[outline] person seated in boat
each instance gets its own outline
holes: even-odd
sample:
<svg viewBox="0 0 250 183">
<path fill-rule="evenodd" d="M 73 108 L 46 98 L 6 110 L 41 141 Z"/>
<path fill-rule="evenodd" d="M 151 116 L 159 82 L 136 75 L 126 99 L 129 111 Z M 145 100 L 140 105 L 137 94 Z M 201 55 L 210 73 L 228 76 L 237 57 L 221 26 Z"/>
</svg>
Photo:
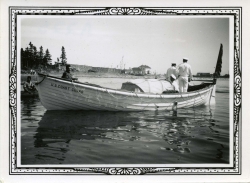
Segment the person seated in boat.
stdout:
<svg viewBox="0 0 250 183">
<path fill-rule="evenodd" d="M 175 78 L 177 77 L 173 74 L 171 74 L 169 78 L 171 79 L 169 81 L 167 80 L 169 83 L 169 85 L 165 85 L 165 91 L 162 92 L 165 93 L 177 93 L 179 92 L 179 88 L 178 79 Z"/>
<path fill-rule="evenodd" d="M 24 83 L 23 87 L 25 92 L 27 92 L 31 94 L 35 92 L 36 90 L 35 86 L 34 85 L 31 81 L 31 76 L 28 76 L 26 81 Z"/>
<path fill-rule="evenodd" d="M 63 73 L 62 78 L 69 80 L 78 80 L 78 78 L 74 78 L 70 72 L 71 68 L 71 65 L 67 64 L 69 65 L 66 65 L 66 71 Z"/>
</svg>

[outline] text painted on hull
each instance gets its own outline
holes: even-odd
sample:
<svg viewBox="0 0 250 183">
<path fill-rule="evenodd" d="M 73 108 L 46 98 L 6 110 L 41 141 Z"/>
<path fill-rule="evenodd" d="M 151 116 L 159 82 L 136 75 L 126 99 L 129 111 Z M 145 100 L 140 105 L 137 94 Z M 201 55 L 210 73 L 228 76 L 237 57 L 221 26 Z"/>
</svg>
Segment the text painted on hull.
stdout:
<svg viewBox="0 0 250 183">
<path fill-rule="evenodd" d="M 84 93 L 84 91 L 82 90 L 78 90 L 74 88 L 61 85 L 57 84 L 51 83 L 51 86 L 58 88 L 64 89 L 65 90 L 77 92 Z"/>
</svg>

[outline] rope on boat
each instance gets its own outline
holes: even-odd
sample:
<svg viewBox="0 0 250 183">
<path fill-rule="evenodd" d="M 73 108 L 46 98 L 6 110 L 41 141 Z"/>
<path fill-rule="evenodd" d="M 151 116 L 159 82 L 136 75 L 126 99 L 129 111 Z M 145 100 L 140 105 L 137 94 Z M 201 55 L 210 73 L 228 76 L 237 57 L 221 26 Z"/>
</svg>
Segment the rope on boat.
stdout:
<svg viewBox="0 0 250 183">
<path fill-rule="evenodd" d="M 175 97 L 171 102 L 170 101 L 168 106 L 166 106 L 167 108 L 170 107 L 171 107 L 171 106 L 176 99 Z M 198 94 L 202 101 L 203 100 L 205 99 L 202 97 L 200 92 L 198 91 L 194 91 L 195 93 L 199 93 Z M 209 105 L 210 112 L 209 110 L 210 113 L 210 117 L 212 115 L 211 110 L 210 104 L 211 96 L 210 94 Z M 182 100 L 179 102 L 186 102 L 182 96 L 182 95 L 180 92 L 181 98 Z M 195 98 L 192 100 L 194 100 L 193 105 L 193 109 L 194 111 L 195 102 Z M 149 104 L 143 108 L 144 110 L 147 106 L 148 107 Z M 191 99 L 191 97 L 189 96 L 186 98 Z M 182 108 L 185 110 L 186 109 L 187 111 L 187 108 Z M 153 104 L 156 106 L 157 106 L 154 102 Z M 164 98 L 160 95 L 163 100 Z M 154 97 L 152 100 L 155 99 Z M 141 98 L 140 98 L 141 100 L 143 99 Z M 146 101 L 149 102 L 151 101 Z M 213 92 L 213 89 L 212 90 Z"/>
<path fill-rule="evenodd" d="M 118 100 L 122 100 L 127 98 L 130 96 L 127 96 L 123 98 L 118 98 L 113 95 L 114 94 L 109 93 L 109 92 L 106 88 L 106 92 L 110 95 Z M 81 96 L 83 96 L 83 97 L 88 99 L 89 98 L 81 94 L 77 88 L 75 86 L 73 82 L 73 79 L 71 82 L 74 87 Z M 135 93 L 138 98 L 140 98 L 141 101 L 143 99 L 141 98 L 136 94 L 138 93 Z M 146 102 L 150 102 L 154 99 L 156 98 L 153 98 L 149 101 Z M 99 102 L 100 104 L 100 100 L 98 100 Z M 125 108 L 123 106 L 120 107 Z M 147 107 L 146 105 L 144 108 Z M 155 106 L 157 106 L 156 103 Z M 134 97 L 133 95 L 132 97 Z"/>
<path fill-rule="evenodd" d="M 212 93 L 211 94 L 209 100 L 209 111 L 211 117 L 212 115 L 210 103 Z M 196 91 L 194 92 L 197 92 L 202 100 L 204 100 L 204 97 L 203 99 L 200 93 L 201 92 Z M 213 93 L 213 87 L 212 89 L 211 93 L 212 91 Z M 194 99 L 194 101 L 195 101 L 195 100 Z M 201 114 L 202 116 L 202 113 Z"/>
<path fill-rule="evenodd" d="M 210 97 L 209 100 L 209 108 L 210 116 L 212 116 L 212 112 L 210 102 L 211 102 L 211 98 L 213 94 L 214 86 L 211 91 Z"/>
<path fill-rule="evenodd" d="M 145 82 L 149 83 L 149 81 L 150 80 L 150 82 L 159 82 L 160 80 L 161 84 L 163 83 L 161 81 L 168 81 L 164 79 L 163 80 L 159 79 L 152 79 L 152 80 L 148 79 L 145 79 L 141 82 L 135 83 L 137 84 L 141 84 Z M 129 82 L 128 80 L 127 82 Z M 116 83 L 115 81 L 114 83 Z M 118 81 L 117 83 L 119 83 Z M 138 80 L 139 80 L 139 79 L 138 78 Z"/>
<path fill-rule="evenodd" d="M 126 99 L 130 96 L 128 94 L 127 96 L 123 98 L 119 98 L 110 93 L 109 92 L 106 88 L 106 91 L 109 95 L 118 100 L 121 100 Z"/>
<path fill-rule="evenodd" d="M 120 98 L 117 97 L 112 94 L 106 89 L 106 91 L 109 95 L 118 100 L 123 100 L 128 98 L 129 96 L 128 94 L 126 97 Z M 84 97 L 75 86 L 73 82 L 73 79 L 71 82 L 76 90 L 77 90 L 77 92 L 85 98 L 86 98 L 88 97 Z M 150 102 L 156 98 L 153 98 L 148 101 L 142 101 L 145 102 Z M 134 94 L 139 98 L 140 98 L 141 101 L 143 99 L 137 95 L 137 93 Z M 157 106 L 156 103 L 155 105 Z"/>
<path fill-rule="evenodd" d="M 181 97 L 180 99 L 182 100 L 177 103 L 182 102 L 184 102 L 183 106 L 186 102 L 183 96 L 182 97 L 182 93 L 180 93 Z M 182 107 L 182 111 L 183 110 L 187 111 L 189 109 L 185 107 Z M 186 98 L 190 99 L 192 97 L 189 96 Z"/>
<path fill-rule="evenodd" d="M 149 103 L 142 109 L 144 109 L 149 106 L 151 102 L 155 99 L 157 98 L 153 98 L 147 101 L 143 100 L 143 98 L 139 97 L 137 93 L 134 94 L 142 101 L 140 102 L 144 102 Z M 116 98 L 118 100 L 123 100 L 128 98 L 130 96 L 122 97 L 124 98 L 119 98 L 110 93 L 106 88 L 106 92 L 111 96 L 114 98 Z M 74 87 L 81 96 L 83 96 L 83 97 L 88 99 L 89 98 L 81 94 L 74 84 L 73 79 L 71 82 Z M 173 102 L 174 102 L 176 98 L 174 98 L 172 102 L 167 106 L 165 107 L 170 107 Z M 155 104 L 157 103 L 152 103 L 157 107 L 159 107 Z M 162 95 L 159 96 L 163 99 L 164 99 L 162 96 Z M 98 100 L 99 102 L 100 104 L 100 100 Z M 123 105 L 122 107 L 124 108 Z M 134 97 L 133 95 L 132 97 Z"/>
<path fill-rule="evenodd" d="M 110 93 L 109 92 L 106 88 L 106 92 L 110 95 L 118 100 L 121 100 L 126 99 L 130 96 L 123 97 L 125 98 L 120 98 L 116 97 Z M 89 98 L 81 94 L 74 84 L 73 79 L 71 82 L 72 84 L 79 94 L 85 98 Z"/>
<path fill-rule="evenodd" d="M 148 106 L 152 100 L 156 99 L 157 98 L 153 98 L 150 100 L 145 102 L 147 102 L 148 104 L 142 109 L 144 110 L 147 106 L 148 108 Z M 169 101 L 169 105 L 166 106 L 167 108 L 171 106 L 172 104 L 176 99 L 175 97 L 170 103 Z M 157 107 L 159 107 L 155 104 L 157 103 L 152 103 Z M 163 99 L 164 99 L 162 96 L 162 95 L 159 96 Z M 141 102 L 142 100 L 142 98 L 140 98 Z M 144 102 L 146 101 L 143 101 Z"/>
<path fill-rule="evenodd" d="M 71 80 L 71 82 L 74 87 L 79 94 L 83 97 L 89 99 L 89 98 L 81 94 L 77 88 L 75 86 L 73 82 L 73 80 Z"/>
<path fill-rule="evenodd" d="M 35 85 L 38 85 L 42 83 L 47 76 L 48 75 L 44 75 L 43 79 L 39 82 L 36 82 Z"/>
<path fill-rule="evenodd" d="M 142 110 L 143 110 L 148 107 L 153 100 L 157 98 L 153 98 L 147 101 L 146 101 L 142 99 L 146 99 L 144 98 L 139 97 L 137 93 L 134 94 L 142 101 L 140 102 L 144 102 L 148 103 L 147 105 L 142 108 Z M 106 89 L 106 91 L 109 95 L 118 100 L 123 100 L 128 98 L 130 96 L 122 97 L 124 98 L 119 98 L 115 96 Z M 81 94 L 74 84 L 72 79 L 72 81 L 71 82 L 76 90 L 77 90 L 78 93 L 85 98 L 89 98 Z M 167 106 L 165 106 L 166 108 L 171 107 L 172 103 L 177 100 L 176 99 L 175 97 L 172 101 L 173 102 L 167 102 L 170 104 Z M 200 92 L 196 91 L 193 92 L 198 93 L 199 97 L 203 100 L 202 96 L 201 96 Z M 211 96 L 210 94 L 209 104 L 210 112 L 209 110 L 211 116 L 211 109 L 210 104 Z M 182 96 L 182 94 L 180 94 L 181 96 L 182 102 L 186 102 Z M 41 82 L 37 83 L 39 84 L 48 76 L 44 76 L 43 80 Z M 195 102 L 195 98 L 193 104 L 193 108 L 194 110 Z M 161 99 L 164 99 L 161 94 L 160 95 Z M 153 103 L 157 108 L 159 107 L 155 104 L 157 103 Z M 190 99 L 192 97 L 186 97 Z M 99 102 L 100 104 L 100 100 L 98 100 Z M 133 96 L 132 96 L 133 98 L 135 97 Z M 213 89 L 212 90 L 213 92 Z"/>
</svg>

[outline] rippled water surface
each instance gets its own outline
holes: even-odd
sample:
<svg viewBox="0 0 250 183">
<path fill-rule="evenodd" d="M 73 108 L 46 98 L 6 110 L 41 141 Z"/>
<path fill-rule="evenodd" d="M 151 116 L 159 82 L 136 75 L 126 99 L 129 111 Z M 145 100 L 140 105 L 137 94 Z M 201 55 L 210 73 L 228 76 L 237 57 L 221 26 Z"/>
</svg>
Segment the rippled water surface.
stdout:
<svg viewBox="0 0 250 183">
<path fill-rule="evenodd" d="M 47 111 L 41 104 L 39 98 L 21 98 L 21 164 L 129 164 L 175 164 L 183 163 L 187 164 L 196 163 L 229 163 L 229 80 L 219 80 L 217 86 L 216 99 L 216 103 L 210 106 L 204 106 L 196 108 L 184 109 L 178 109 L 178 117 L 173 117 L 170 111 L 123 112 L 71 111 Z M 97 79 L 81 78 L 80 81 L 86 81 L 114 88 L 119 88 L 124 79 Z"/>
</svg>

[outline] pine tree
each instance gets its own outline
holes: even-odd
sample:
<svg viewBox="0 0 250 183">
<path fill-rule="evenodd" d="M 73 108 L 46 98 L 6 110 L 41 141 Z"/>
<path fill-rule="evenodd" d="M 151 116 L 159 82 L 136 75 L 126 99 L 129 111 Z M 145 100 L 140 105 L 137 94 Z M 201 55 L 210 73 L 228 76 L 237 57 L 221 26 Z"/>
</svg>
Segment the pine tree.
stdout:
<svg viewBox="0 0 250 183">
<path fill-rule="evenodd" d="M 34 50 L 34 46 L 30 41 L 29 45 L 29 49 L 28 47 L 29 53 L 29 66 L 32 68 L 35 64 Z"/>
<path fill-rule="evenodd" d="M 21 69 L 24 68 L 25 64 L 25 54 L 23 48 L 21 48 Z"/>
<path fill-rule="evenodd" d="M 25 57 L 24 55 L 25 58 L 25 65 L 28 69 L 31 65 L 31 55 L 30 50 L 27 46 L 24 52 Z"/>
<path fill-rule="evenodd" d="M 33 47 L 34 47 L 32 43 L 30 41 L 29 45 L 29 49 L 28 47 L 30 53 L 31 53 L 32 56 L 33 52 Z"/>
<path fill-rule="evenodd" d="M 43 48 L 41 45 L 40 50 L 38 54 L 38 62 L 39 64 L 43 64 L 43 60 L 44 56 Z"/>
<path fill-rule="evenodd" d="M 37 66 L 39 65 L 38 60 L 38 54 L 36 46 L 33 46 L 33 52 L 34 66 L 38 67 Z"/>
<path fill-rule="evenodd" d="M 67 63 L 67 61 L 65 49 L 62 45 L 62 50 L 61 48 L 62 53 L 60 57 L 61 59 L 62 65 L 66 65 Z"/>
<path fill-rule="evenodd" d="M 51 55 L 48 49 L 47 48 L 44 56 L 44 65 L 50 65 L 51 63 L 51 59 L 52 61 L 51 56 Z"/>
</svg>

